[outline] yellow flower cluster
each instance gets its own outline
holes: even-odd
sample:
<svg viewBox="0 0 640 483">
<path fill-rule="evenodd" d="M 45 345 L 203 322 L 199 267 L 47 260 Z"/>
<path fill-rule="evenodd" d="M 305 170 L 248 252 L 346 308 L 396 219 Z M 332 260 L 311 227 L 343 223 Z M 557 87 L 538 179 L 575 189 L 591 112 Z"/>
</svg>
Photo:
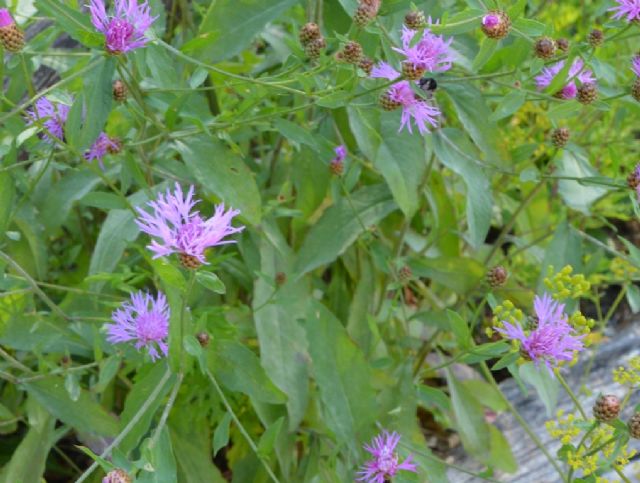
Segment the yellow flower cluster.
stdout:
<svg viewBox="0 0 640 483">
<path fill-rule="evenodd" d="M 591 475 L 603 464 L 608 463 L 600 459 L 610 460 L 619 443 L 613 439 L 614 430 L 612 426 L 601 424 L 594 428 L 595 420 L 585 420 L 572 413 L 565 416 L 564 410 L 559 410 L 556 415 L 556 420 L 547 421 L 545 425 L 547 430 L 552 437 L 559 440 L 564 445 L 574 445 L 569 447 L 565 453 L 567 464 L 575 471 L 581 471 L 583 477 Z M 620 446 L 615 459 L 614 466 L 621 471 L 638 452 L 634 449 L 629 449 L 627 444 Z M 597 478 L 596 482 L 607 483 L 607 479 Z M 591 431 L 587 434 L 579 439 L 583 431 Z M 581 444 L 575 445 L 578 440 Z M 588 438 L 588 444 L 584 444 Z M 587 430 L 589 425 L 591 429 Z"/>
<path fill-rule="evenodd" d="M 636 267 L 631 264 L 627 261 L 619 257 L 614 257 L 610 264 L 610 270 L 612 274 L 616 280 L 628 280 L 637 275 L 640 270 Z"/>
<path fill-rule="evenodd" d="M 546 421 L 545 426 L 552 438 L 559 439 L 563 445 L 570 444 L 573 439 L 577 437 L 581 433 L 581 429 L 575 424 L 584 420 L 578 418 L 572 413 L 568 414 L 564 419 L 564 410 L 558 410 L 556 414 L 556 420 Z"/>
<path fill-rule="evenodd" d="M 580 311 L 576 311 L 569 317 L 568 321 L 571 326 L 580 334 L 590 334 L 591 330 L 595 324 L 595 320 L 590 318 L 586 318 Z M 585 339 L 585 343 L 589 342 Z"/>
<path fill-rule="evenodd" d="M 506 300 L 500 305 L 496 306 L 493 312 L 494 313 L 493 322 L 493 326 L 502 327 L 503 322 L 507 322 L 511 324 L 516 324 L 523 320 L 524 316 L 522 310 L 515 308 L 514 304 L 510 300 Z"/>
<path fill-rule="evenodd" d="M 640 385 L 640 357 L 632 357 L 629 362 L 628 367 L 620 366 L 613 370 L 613 380 L 617 383 L 621 385 L 635 386 Z"/>
<path fill-rule="evenodd" d="M 591 287 L 590 282 L 581 274 L 572 275 L 573 267 L 567 265 L 558 272 L 553 275 L 553 267 L 550 266 L 548 270 L 548 276 L 544 279 L 544 283 L 551 293 L 552 297 L 558 300 L 570 298 L 578 298 L 588 293 Z"/>
</svg>

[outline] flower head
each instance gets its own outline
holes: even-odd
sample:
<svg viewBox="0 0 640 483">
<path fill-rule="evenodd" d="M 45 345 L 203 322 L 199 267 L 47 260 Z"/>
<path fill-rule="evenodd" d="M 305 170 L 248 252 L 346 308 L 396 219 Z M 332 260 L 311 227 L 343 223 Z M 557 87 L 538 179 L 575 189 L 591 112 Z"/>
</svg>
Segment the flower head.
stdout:
<svg viewBox="0 0 640 483">
<path fill-rule="evenodd" d="M 500 16 L 496 13 L 492 12 L 485 15 L 482 19 L 482 25 L 488 28 L 493 28 L 499 25 L 501 21 Z"/>
<path fill-rule="evenodd" d="M 117 140 L 111 138 L 103 132 L 98 137 L 84 156 L 86 160 L 90 162 L 97 159 L 101 167 L 104 168 L 103 163 L 103 159 L 107 154 L 118 150 L 120 146 Z"/>
<path fill-rule="evenodd" d="M 191 185 L 185 197 L 180 186 L 177 182 L 174 193 L 167 190 L 166 194 L 160 194 L 156 200 L 147 204 L 154 210 L 152 214 L 137 207 L 140 216 L 136 221 L 139 229 L 155 238 L 148 247 L 154 254 L 154 258 L 170 255 L 172 253 L 178 253 L 184 262 L 185 257 L 194 264 L 207 264 L 204 254 L 205 248 L 235 242 L 223 239 L 227 236 L 242 231 L 244 227 L 232 227 L 231 222 L 234 216 L 239 215 L 239 210 L 226 210 L 223 204 L 217 205 L 213 217 L 204 220 L 197 211 L 192 211 L 193 207 L 201 201 L 193 199 L 194 189 Z"/>
<path fill-rule="evenodd" d="M 402 107 L 402 111 L 401 122 L 399 130 L 402 130 L 406 126 L 407 130 L 412 134 L 412 122 L 417 126 L 420 133 L 423 134 L 429 131 L 428 124 L 434 127 L 438 127 L 438 118 L 441 113 L 437 107 L 432 105 L 426 100 L 419 97 L 414 92 L 409 81 L 402 80 L 392 85 L 387 91 L 386 96 L 394 103 Z M 376 78 L 385 78 L 392 81 L 401 75 L 388 64 L 381 62 L 372 71 L 371 77 Z"/>
<path fill-rule="evenodd" d="M 140 291 L 131 295 L 131 302 L 126 302 L 118 309 L 112 313 L 112 319 L 114 323 L 106 326 L 108 335 L 107 340 L 112 344 L 135 341 L 135 347 L 138 351 L 145 346 L 152 360 L 168 355 L 167 336 L 168 338 L 170 312 L 165 295 L 159 292 L 156 300 L 149 294 Z"/>
<path fill-rule="evenodd" d="M 334 149 L 335 153 L 335 158 L 333 158 L 332 162 L 343 162 L 346 157 L 347 153 L 346 147 L 343 145 L 339 145 Z"/>
<path fill-rule="evenodd" d="M 147 2 L 138 5 L 138 0 L 115 0 L 114 14 L 111 16 L 107 15 L 104 0 L 91 0 L 89 7 L 93 26 L 105 35 L 105 46 L 107 51 L 114 54 L 120 54 L 144 46 L 149 40 L 145 35 L 146 31 L 157 17 L 152 17 L 149 6 Z"/>
<path fill-rule="evenodd" d="M 60 140 L 64 140 L 64 126 L 66 122 L 70 108 L 66 105 L 52 102 L 44 96 L 37 100 L 32 108 L 26 111 L 26 119 L 28 124 L 39 123 L 44 127 L 45 131 L 41 137 L 46 141 L 53 144 L 55 141 L 51 136 Z"/>
<path fill-rule="evenodd" d="M 568 99 L 575 98 L 577 93 L 576 79 L 582 84 L 597 82 L 591 70 L 584 68 L 584 63 L 581 58 L 576 58 L 571 66 L 569 70 L 567 82 L 558 94 L 561 98 Z M 549 67 L 545 67 L 540 75 L 536 76 L 535 79 L 538 90 L 542 90 L 549 86 L 555 77 L 565 67 L 565 60 L 556 63 Z"/>
<path fill-rule="evenodd" d="M 534 302 L 534 309 L 537 321 L 537 327 L 527 333 L 523 329 L 521 325 L 517 323 L 512 324 L 503 321 L 503 328 L 495 327 L 496 330 L 504 336 L 512 340 L 520 341 L 521 352 L 524 356 L 538 364 L 542 361 L 551 371 L 553 367 L 558 365 L 560 361 L 571 361 L 575 351 L 581 351 L 584 347 L 581 340 L 585 335 L 573 335 L 574 329 L 568 322 L 567 317 L 564 312 L 564 305 L 552 300 L 547 293 L 540 297 L 536 296 Z"/>
<path fill-rule="evenodd" d="M 442 72 L 450 69 L 454 58 L 450 46 L 453 40 L 452 38 L 446 40 L 441 36 L 433 34 L 429 29 L 425 29 L 420 40 L 412 46 L 412 42 L 417 32 L 403 25 L 402 40 L 402 48 L 392 48 L 396 51 L 405 56 L 405 62 L 409 63 L 416 68 L 424 71 L 435 72 Z"/>
<path fill-rule="evenodd" d="M 15 22 L 8 9 L 4 8 L 0 8 L 0 28 L 7 27 L 14 24 Z"/>
<path fill-rule="evenodd" d="M 633 57 L 632 61 L 632 65 L 631 69 L 636 76 L 640 78 L 640 55 L 637 55 Z"/>
<path fill-rule="evenodd" d="M 417 467 L 412 461 L 412 456 L 410 455 L 401 463 L 395 449 L 401 437 L 395 432 L 391 433 L 384 431 L 375 437 L 370 445 L 364 445 L 364 449 L 374 457 L 364 464 L 358 473 L 359 477 L 355 481 L 362 481 L 368 483 L 382 483 L 393 478 L 401 470 L 417 472 Z"/>
<path fill-rule="evenodd" d="M 619 19 L 625 17 L 627 22 L 630 22 L 640 20 L 640 0 L 616 0 L 617 6 L 616 6 L 608 10 L 615 12 L 613 16 L 614 19 Z"/>
</svg>

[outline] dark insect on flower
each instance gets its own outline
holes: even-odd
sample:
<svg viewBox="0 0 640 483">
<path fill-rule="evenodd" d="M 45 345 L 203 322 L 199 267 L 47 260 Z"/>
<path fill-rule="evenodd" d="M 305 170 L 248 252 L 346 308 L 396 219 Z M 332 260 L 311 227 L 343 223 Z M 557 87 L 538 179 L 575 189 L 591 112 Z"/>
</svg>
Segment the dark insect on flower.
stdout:
<svg viewBox="0 0 640 483">
<path fill-rule="evenodd" d="M 436 90 L 438 86 L 437 81 L 433 78 L 423 77 L 418 82 L 420 89 L 426 92 L 432 92 Z"/>
</svg>

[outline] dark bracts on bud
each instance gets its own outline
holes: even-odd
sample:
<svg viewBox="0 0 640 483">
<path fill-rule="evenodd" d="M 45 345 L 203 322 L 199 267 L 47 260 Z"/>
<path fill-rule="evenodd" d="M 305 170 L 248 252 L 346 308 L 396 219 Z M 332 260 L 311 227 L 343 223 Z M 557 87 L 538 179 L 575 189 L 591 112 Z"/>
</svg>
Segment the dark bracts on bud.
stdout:
<svg viewBox="0 0 640 483">
<path fill-rule="evenodd" d="M 414 64 L 406 61 L 402 63 L 402 73 L 405 78 L 409 80 L 417 80 L 421 79 L 426 70 L 425 68 L 419 67 Z"/>
<path fill-rule="evenodd" d="M 551 135 L 552 144 L 557 147 L 560 148 L 564 147 L 568 142 L 570 138 L 570 133 L 569 128 L 563 127 L 561 128 L 554 129 Z"/>
<path fill-rule="evenodd" d="M 565 38 L 560 38 L 556 40 L 556 45 L 557 49 L 564 53 L 568 52 L 569 48 L 569 41 Z"/>
<path fill-rule="evenodd" d="M 419 10 L 414 10 L 409 12 L 405 15 L 404 22 L 407 27 L 413 30 L 418 30 L 425 27 L 427 25 L 425 16 L 423 12 Z"/>
<path fill-rule="evenodd" d="M 360 0 L 357 8 L 354 14 L 353 21 L 358 27 L 364 27 L 376 18 L 380 5 L 380 0 Z"/>
<path fill-rule="evenodd" d="M 551 38 L 547 37 L 541 37 L 535 42 L 534 47 L 534 52 L 537 57 L 544 59 L 548 59 L 554 56 L 556 49 L 556 43 Z"/>
<path fill-rule="evenodd" d="M 597 399 L 593 407 L 593 414 L 595 419 L 600 422 L 610 422 L 616 419 L 620 413 L 621 407 L 619 399 L 614 395 L 600 395 Z"/>
<path fill-rule="evenodd" d="M 587 39 L 589 44 L 593 47 L 596 47 L 601 45 L 604 41 L 604 35 L 602 31 L 597 29 L 593 29 L 589 34 Z"/>
<path fill-rule="evenodd" d="M 302 27 L 299 32 L 299 38 L 302 45 L 305 46 L 310 42 L 314 40 L 322 37 L 321 32 L 319 26 L 315 23 L 309 22 Z"/>
<path fill-rule="evenodd" d="M 329 167 L 332 174 L 336 176 L 340 176 L 343 174 L 344 170 L 344 162 L 341 160 L 335 159 L 330 162 L 330 163 Z"/>
<path fill-rule="evenodd" d="M 128 90 L 126 86 L 122 80 L 118 79 L 113 82 L 113 97 L 116 102 L 124 102 L 127 98 Z"/>
<path fill-rule="evenodd" d="M 629 419 L 628 424 L 629 432 L 631 437 L 638 439 L 640 439 L 640 413 L 637 412 Z"/>
<path fill-rule="evenodd" d="M 305 47 L 305 53 L 308 58 L 313 59 L 317 59 L 326 47 L 326 42 L 324 38 L 320 37 L 309 42 Z"/>
<path fill-rule="evenodd" d="M 398 109 L 402 104 L 392 99 L 389 92 L 384 92 L 379 99 L 379 103 L 383 110 L 388 111 L 392 111 Z"/>
<path fill-rule="evenodd" d="M 194 256 L 184 253 L 180 253 L 179 256 L 180 263 L 187 269 L 196 269 L 201 266 L 201 262 Z"/>
<path fill-rule="evenodd" d="M 362 57 L 358 63 L 358 67 L 364 71 L 367 75 L 367 76 L 371 75 L 372 69 L 373 71 L 374 64 L 373 60 L 367 57 Z"/>
<path fill-rule="evenodd" d="M 501 286 L 505 284 L 508 278 L 508 272 L 503 266 L 499 265 L 491 269 L 487 274 L 487 281 L 490 286 L 495 288 Z"/>
<path fill-rule="evenodd" d="M 210 339 L 210 335 L 206 332 L 203 331 L 196 334 L 196 338 L 201 347 L 205 348 L 209 345 Z"/>
<path fill-rule="evenodd" d="M 487 37 L 498 40 L 507 36 L 511 27 L 511 22 L 509 17 L 506 12 L 495 10 L 489 12 L 483 18 L 483 22 L 481 28 L 483 32 Z M 498 18 L 498 22 L 494 25 L 490 23 L 485 23 L 484 20 L 489 16 L 494 16 Z"/>
<path fill-rule="evenodd" d="M 353 41 L 349 41 L 338 54 L 341 61 L 352 64 L 358 64 L 363 55 L 363 51 L 361 45 L 357 42 Z"/>
<path fill-rule="evenodd" d="M 577 94 L 577 99 L 580 103 L 585 104 L 590 104 L 596 100 L 598 95 L 597 86 L 593 83 L 585 83 L 578 87 Z"/>
<path fill-rule="evenodd" d="M 637 78 L 632 86 L 631 90 L 631 94 L 634 99 L 639 102 L 640 102 L 640 78 Z"/>
<path fill-rule="evenodd" d="M 25 44 L 23 31 L 14 23 L 0 28 L 0 42 L 7 51 L 14 53 L 19 52 L 23 48 Z"/>
</svg>

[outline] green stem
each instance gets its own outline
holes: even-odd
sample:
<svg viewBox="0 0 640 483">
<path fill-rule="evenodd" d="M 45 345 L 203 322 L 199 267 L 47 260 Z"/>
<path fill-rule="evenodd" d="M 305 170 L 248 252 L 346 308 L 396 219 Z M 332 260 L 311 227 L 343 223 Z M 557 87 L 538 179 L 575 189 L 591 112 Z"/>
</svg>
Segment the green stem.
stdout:
<svg viewBox="0 0 640 483">
<path fill-rule="evenodd" d="M 560 481 L 567 481 L 566 477 L 558 464 L 538 437 L 529 426 L 528 424 L 509 400 L 504 394 L 494 379 L 493 375 L 484 361 L 480 363 L 482 371 L 488 381 L 494 388 L 506 404 L 508 409 L 512 414 L 530 438 L 543 453 L 562 479 Z"/>
<path fill-rule="evenodd" d="M 241 433 L 264 467 L 269 476 L 274 483 L 279 483 L 279 480 L 264 457 L 260 454 L 256 445 L 247 431 L 237 416 L 226 397 L 215 377 L 210 371 L 208 367 L 204 369 L 209 379 L 216 391 L 226 409 Z"/>
<path fill-rule="evenodd" d="M 162 378 L 154 390 L 144 402 L 140 408 L 121 432 L 112 442 L 99 456 L 103 459 L 108 458 L 114 448 L 118 446 L 145 414 L 148 409 L 154 404 L 156 399 L 163 389 L 165 384 L 171 376 L 171 370 L 167 368 Z M 76 480 L 76 483 L 81 483 L 87 479 L 100 464 L 96 461 Z"/>
<path fill-rule="evenodd" d="M 576 408 L 580 413 L 584 420 L 589 420 L 587 415 L 581 404 L 577 398 L 575 394 L 571 389 L 564 378 L 559 371 L 556 371 L 556 376 L 558 380 L 565 390 L 573 402 Z"/>
</svg>

